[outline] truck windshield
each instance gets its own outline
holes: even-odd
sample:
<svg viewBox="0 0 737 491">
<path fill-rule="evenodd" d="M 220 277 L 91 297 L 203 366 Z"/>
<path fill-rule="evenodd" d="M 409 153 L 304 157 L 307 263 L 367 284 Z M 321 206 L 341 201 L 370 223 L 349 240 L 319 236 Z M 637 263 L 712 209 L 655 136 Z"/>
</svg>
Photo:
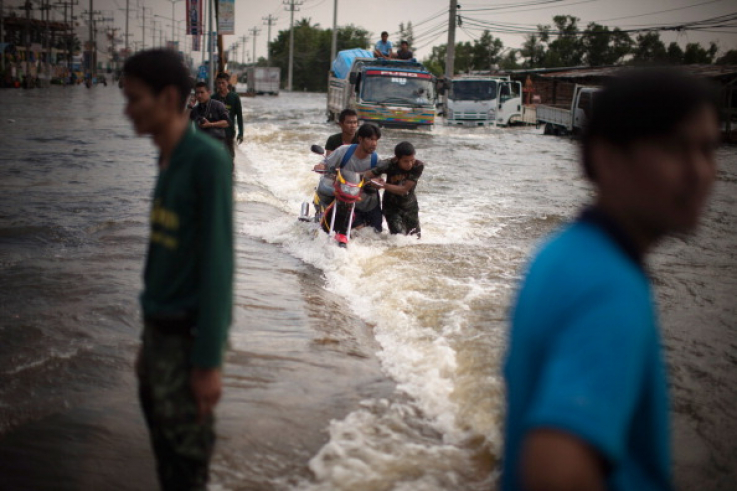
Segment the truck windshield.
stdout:
<svg viewBox="0 0 737 491">
<path fill-rule="evenodd" d="M 496 82 L 492 80 L 458 80 L 452 82 L 452 88 L 448 98 L 454 100 L 491 100 L 496 98 Z"/>
<path fill-rule="evenodd" d="M 420 74 L 422 78 L 405 76 L 400 73 L 396 72 L 391 75 L 374 75 L 368 72 L 362 84 L 361 97 L 363 102 L 381 103 L 430 104 L 434 99 L 434 94 L 432 81 L 429 75 Z"/>
</svg>

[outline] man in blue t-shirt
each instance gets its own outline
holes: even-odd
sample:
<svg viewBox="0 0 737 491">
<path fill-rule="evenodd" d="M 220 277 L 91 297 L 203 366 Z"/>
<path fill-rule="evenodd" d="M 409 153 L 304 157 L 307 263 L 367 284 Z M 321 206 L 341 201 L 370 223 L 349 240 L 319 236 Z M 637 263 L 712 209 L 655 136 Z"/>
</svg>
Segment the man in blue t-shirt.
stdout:
<svg viewBox="0 0 737 491">
<path fill-rule="evenodd" d="M 597 190 L 595 204 L 546 242 L 533 259 L 520 288 L 512 314 L 511 334 L 504 370 L 508 394 L 502 490 L 672 490 L 667 385 L 657 318 L 644 257 L 663 236 L 694 229 L 716 174 L 714 152 L 719 141 L 718 114 L 714 96 L 704 82 L 673 71 L 642 70 L 616 78 L 599 94 L 582 142 L 584 171 Z"/>
<path fill-rule="evenodd" d="M 388 32 L 385 31 L 381 33 L 381 40 L 377 42 L 374 52 L 374 56 L 378 58 L 392 58 L 394 55 L 392 50 L 393 44 L 388 39 Z"/>
</svg>

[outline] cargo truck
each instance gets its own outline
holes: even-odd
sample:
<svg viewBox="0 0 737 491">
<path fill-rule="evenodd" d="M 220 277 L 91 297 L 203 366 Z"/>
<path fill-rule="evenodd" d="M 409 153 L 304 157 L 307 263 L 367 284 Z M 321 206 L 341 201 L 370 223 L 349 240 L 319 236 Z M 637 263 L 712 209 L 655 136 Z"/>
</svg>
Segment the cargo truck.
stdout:
<svg viewBox="0 0 737 491">
<path fill-rule="evenodd" d="M 246 95 L 251 96 L 268 94 L 269 95 L 278 95 L 280 88 L 280 67 L 262 67 L 250 66 L 246 68 L 246 78 L 247 84 Z"/>
<path fill-rule="evenodd" d="M 327 114 L 329 120 L 336 120 L 341 111 L 347 108 L 355 109 L 360 123 L 367 122 L 387 127 L 402 128 L 429 128 L 434 124 L 436 95 L 435 88 L 435 77 L 420 63 L 414 61 L 375 59 L 370 51 L 360 49 L 340 51 L 332 65 L 328 83 Z"/>
<path fill-rule="evenodd" d="M 519 82 L 511 81 L 510 77 L 492 76 L 460 76 L 452 79 L 448 99 L 448 112 L 445 122 L 450 125 L 486 125 L 495 124 L 505 126 L 517 119 L 522 119 L 522 88 Z"/>
<path fill-rule="evenodd" d="M 594 107 L 595 101 L 595 94 L 601 89 L 597 87 L 576 85 L 573 92 L 573 96 L 570 105 L 549 105 L 539 104 L 536 108 L 536 121 L 538 126 L 544 124 L 544 134 L 549 134 L 558 135 L 579 134 L 590 117 Z"/>
</svg>

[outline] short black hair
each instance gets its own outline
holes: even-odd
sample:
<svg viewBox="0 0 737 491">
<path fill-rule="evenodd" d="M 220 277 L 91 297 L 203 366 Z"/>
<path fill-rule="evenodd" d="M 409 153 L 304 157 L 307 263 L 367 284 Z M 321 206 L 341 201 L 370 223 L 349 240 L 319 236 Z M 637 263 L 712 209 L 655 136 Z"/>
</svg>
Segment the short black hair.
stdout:
<svg viewBox="0 0 737 491">
<path fill-rule="evenodd" d="M 209 87 L 207 83 L 203 81 L 202 81 L 195 83 L 195 89 L 197 88 L 204 87 L 209 93 Z"/>
<path fill-rule="evenodd" d="M 381 136 L 381 132 L 378 126 L 370 123 L 367 123 L 362 125 L 358 128 L 357 135 L 358 138 L 370 138 L 375 137 L 380 140 Z"/>
<path fill-rule="evenodd" d="M 595 182 L 596 177 L 591 157 L 591 146 L 594 141 L 602 140 L 623 149 L 634 142 L 665 136 L 674 131 L 676 127 L 702 107 L 709 106 L 718 111 L 718 97 L 715 88 L 705 79 L 695 77 L 681 70 L 669 68 L 639 68 L 626 71 L 608 81 L 601 92 L 595 94 L 592 115 L 585 128 L 581 142 L 584 172 L 588 179 Z"/>
<path fill-rule="evenodd" d="M 151 49 L 137 53 L 126 60 L 123 69 L 123 76 L 139 79 L 152 90 L 157 96 L 165 87 L 174 86 L 179 93 L 182 110 L 183 111 L 192 88 L 192 80 L 188 69 L 184 64 L 180 54 L 172 50 L 166 49 Z"/>
<path fill-rule="evenodd" d="M 227 73 L 223 72 L 221 72 L 217 74 L 216 79 L 223 79 L 227 81 L 231 80 L 230 79 L 230 77 Z"/>
<path fill-rule="evenodd" d="M 348 116 L 357 116 L 357 112 L 353 109 L 348 108 L 341 111 L 341 112 L 338 119 L 341 124 Z"/>
<path fill-rule="evenodd" d="M 395 146 L 394 151 L 395 155 L 398 159 L 407 156 L 411 156 L 416 154 L 415 148 L 410 142 L 406 141 L 402 141 Z"/>
<path fill-rule="evenodd" d="M 401 40 L 400 42 L 400 46 L 406 44 L 409 46 L 409 45 L 408 41 L 404 40 Z"/>
<path fill-rule="evenodd" d="M 381 36 L 387 35 L 385 36 L 388 36 L 389 35 L 387 31 L 383 31 L 381 34 Z"/>
</svg>

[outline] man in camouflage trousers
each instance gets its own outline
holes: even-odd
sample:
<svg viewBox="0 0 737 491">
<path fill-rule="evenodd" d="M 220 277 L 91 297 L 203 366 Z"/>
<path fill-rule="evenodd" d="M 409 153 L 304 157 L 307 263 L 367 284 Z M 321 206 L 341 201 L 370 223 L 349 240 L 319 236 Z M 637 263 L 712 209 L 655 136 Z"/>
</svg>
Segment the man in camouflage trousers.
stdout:
<svg viewBox="0 0 737 491">
<path fill-rule="evenodd" d="M 144 289 L 140 297 L 144 320 L 141 348 L 136 362 L 140 400 L 156 457 L 159 482 L 164 491 L 206 490 L 208 469 L 215 442 L 214 409 L 222 393 L 221 369 L 228 328 L 231 320 L 233 271 L 233 210 L 231 162 L 223 145 L 190 125 L 184 108 L 192 86 L 187 69 L 173 50 L 150 50 L 136 54 L 125 62 L 123 89 L 127 102 L 125 112 L 139 135 L 150 134 L 159 150 L 158 175 L 150 217 L 151 233 L 144 274 Z"/>
</svg>

